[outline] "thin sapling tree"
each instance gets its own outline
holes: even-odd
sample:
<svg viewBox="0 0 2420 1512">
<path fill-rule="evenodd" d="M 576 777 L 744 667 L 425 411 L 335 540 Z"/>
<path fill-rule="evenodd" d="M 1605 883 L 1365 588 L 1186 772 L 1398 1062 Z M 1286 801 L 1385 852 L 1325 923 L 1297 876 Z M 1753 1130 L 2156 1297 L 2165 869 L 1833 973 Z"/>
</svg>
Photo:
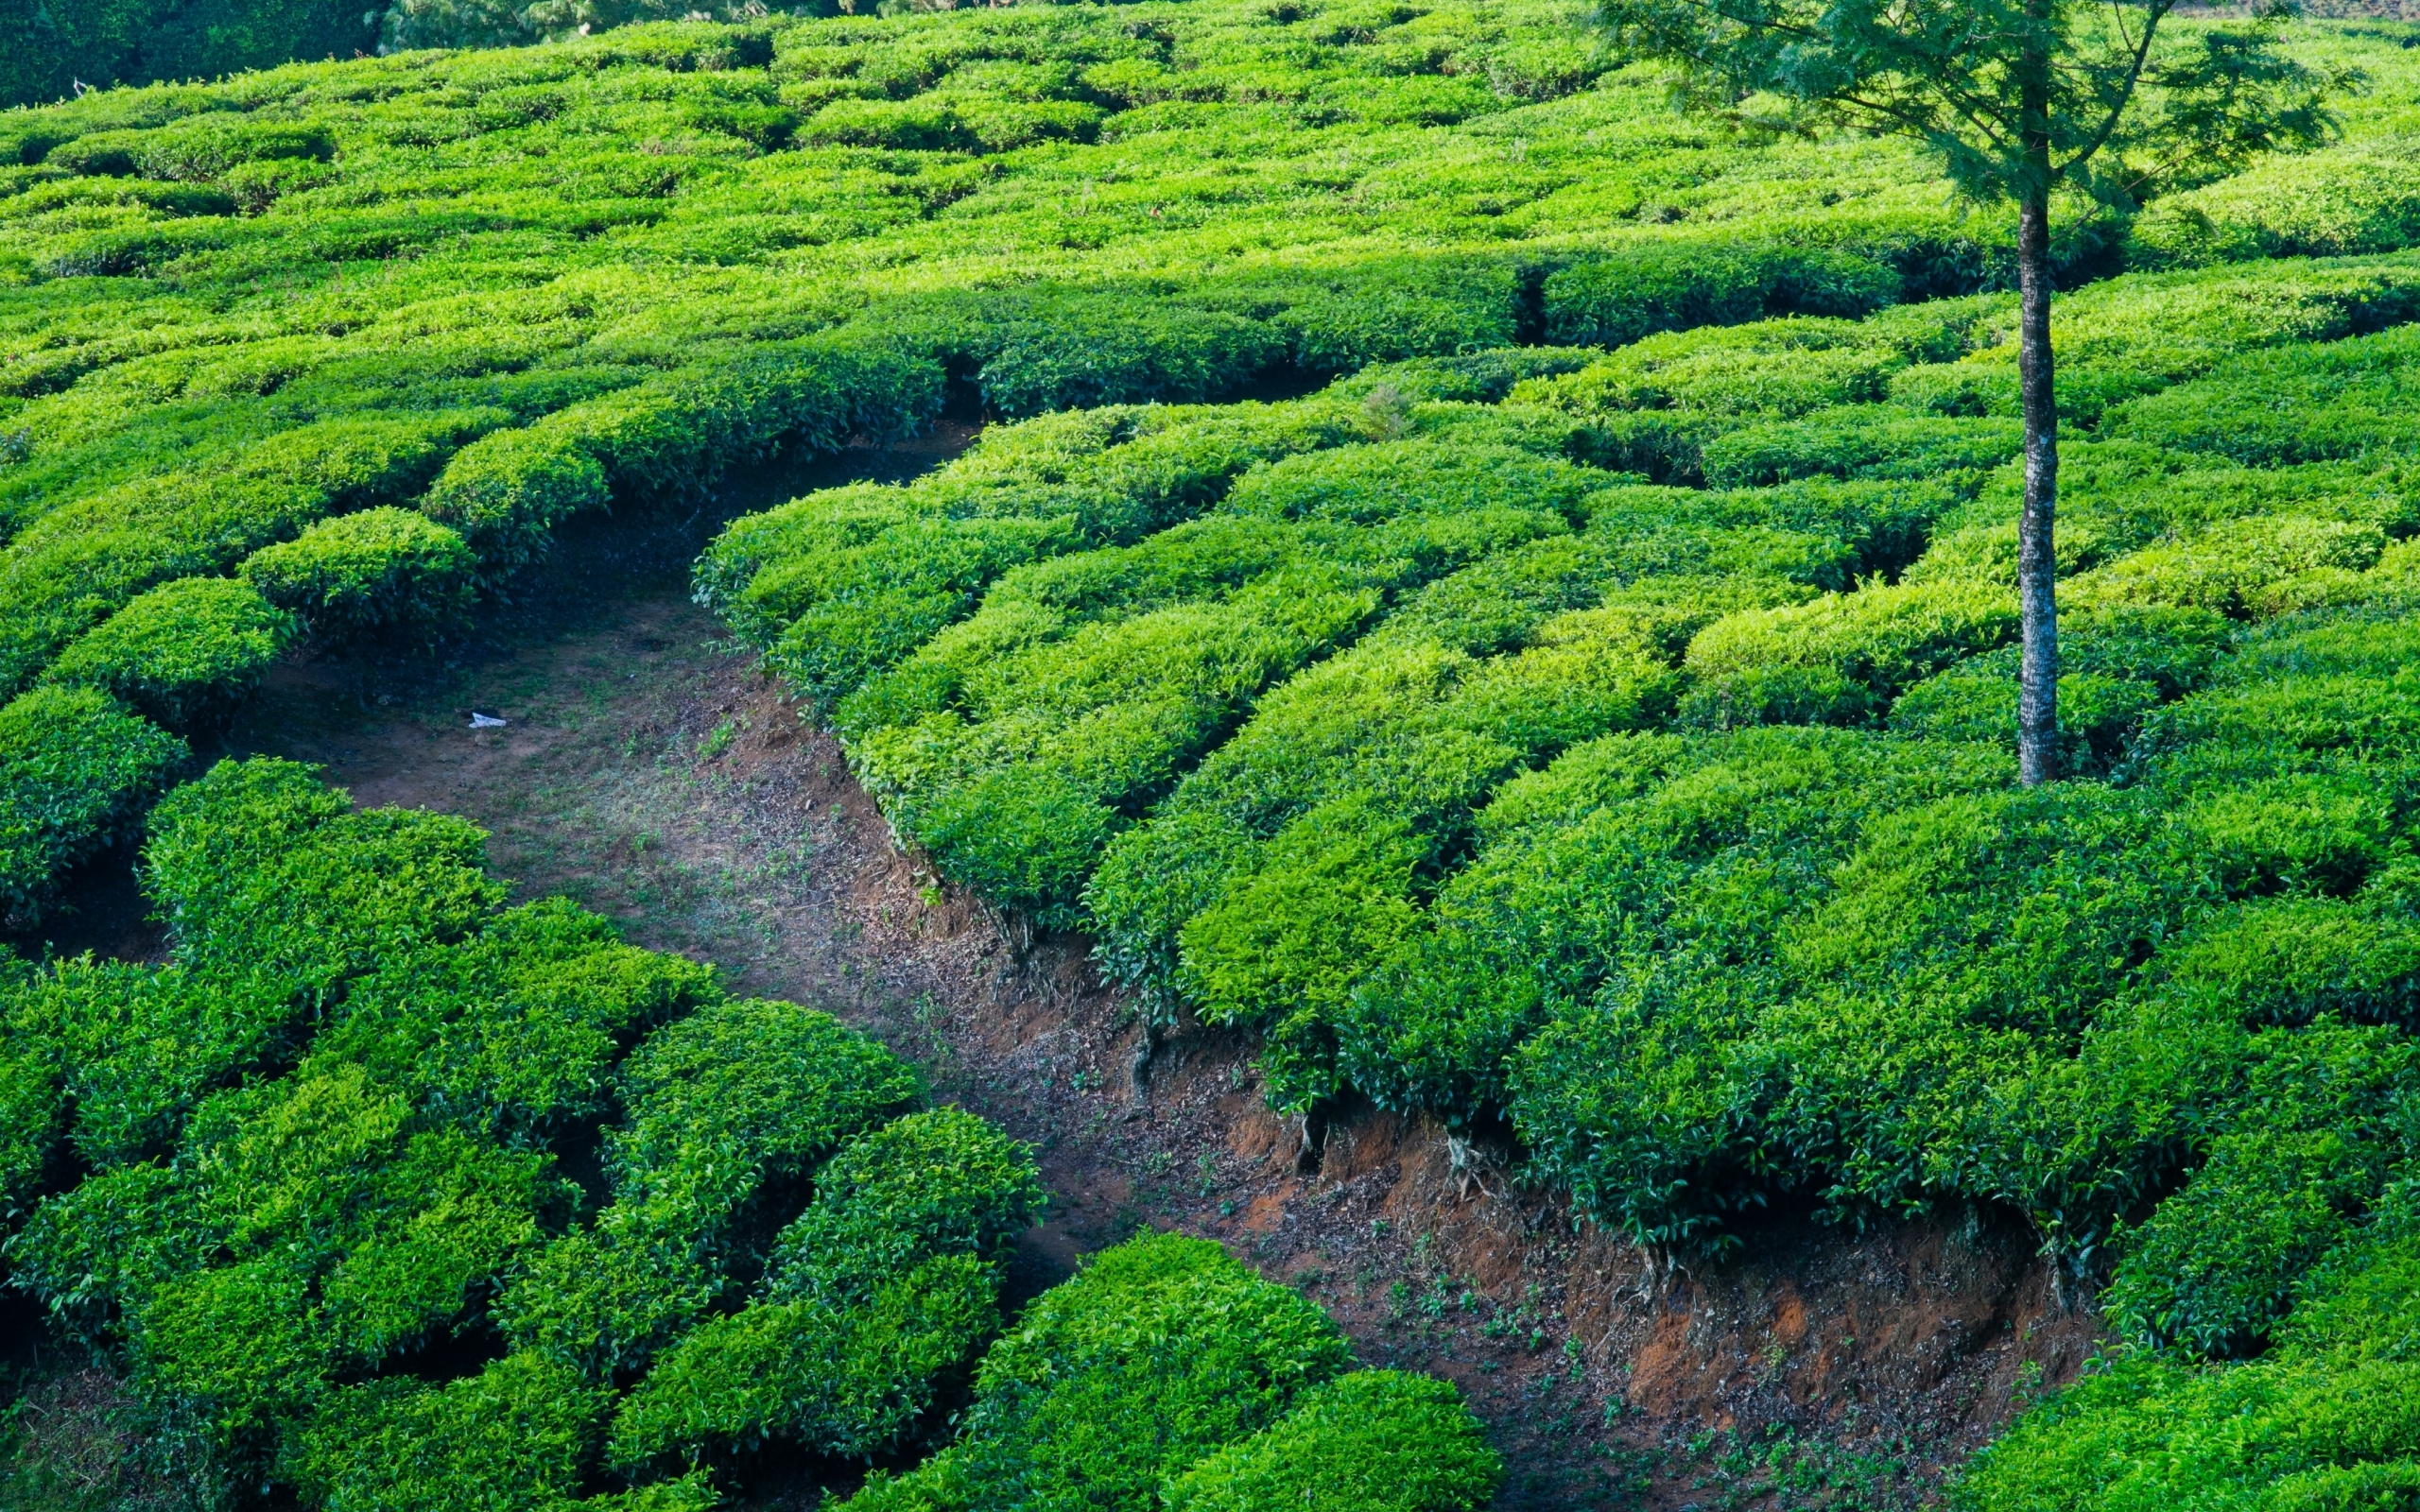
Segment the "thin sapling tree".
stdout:
<svg viewBox="0 0 2420 1512">
<path fill-rule="evenodd" d="M 2286 55 L 2281 32 L 2295 11 L 2290 0 L 2273 0 L 2226 23 L 2170 24 L 2178 0 L 1600 0 L 1599 18 L 1633 55 L 1681 62 L 1690 93 L 1720 99 L 1752 123 L 1803 129 L 1824 116 L 1873 132 L 1909 135 L 1927 146 L 1968 198 L 2016 205 L 2020 382 L 2026 460 L 2017 570 L 2023 628 L 2018 737 L 2021 780 L 2034 785 L 2055 776 L 2057 653 L 2054 539 L 2058 421 L 2049 328 L 2052 284 L 2051 216 L 2055 201 L 2129 212 L 2153 191 L 2230 172 L 2259 152 L 2317 145 L 2334 129 L 2324 100 L 2350 77 L 2311 68 Z"/>
</svg>

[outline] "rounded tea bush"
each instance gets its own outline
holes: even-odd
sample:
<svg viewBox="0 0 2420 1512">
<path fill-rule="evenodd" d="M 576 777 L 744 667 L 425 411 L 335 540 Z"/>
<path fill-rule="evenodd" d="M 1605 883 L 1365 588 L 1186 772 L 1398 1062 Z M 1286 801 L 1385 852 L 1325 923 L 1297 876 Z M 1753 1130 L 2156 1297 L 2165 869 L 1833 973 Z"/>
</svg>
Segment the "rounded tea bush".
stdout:
<svg viewBox="0 0 2420 1512">
<path fill-rule="evenodd" d="M 46 675 L 51 683 L 97 687 L 121 697 L 169 729 L 188 730 L 222 722 L 294 638 L 296 622 L 247 581 L 217 578 L 185 578 L 150 590 L 67 648 Z"/>
</svg>

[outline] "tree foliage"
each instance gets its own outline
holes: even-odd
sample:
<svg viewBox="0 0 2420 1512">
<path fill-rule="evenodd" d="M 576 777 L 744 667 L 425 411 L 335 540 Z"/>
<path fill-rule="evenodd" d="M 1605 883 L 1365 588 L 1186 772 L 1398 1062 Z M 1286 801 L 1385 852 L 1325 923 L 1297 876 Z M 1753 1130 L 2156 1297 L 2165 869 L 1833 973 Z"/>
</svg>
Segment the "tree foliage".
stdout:
<svg viewBox="0 0 2420 1512">
<path fill-rule="evenodd" d="M 2183 30 L 2169 24 L 2177 0 L 1602 0 L 1600 17 L 1625 49 L 1686 61 L 1696 91 L 1765 126 L 1804 129 L 1803 112 L 1827 110 L 1863 129 L 1909 134 L 1926 144 L 1962 191 L 1985 204 L 2066 186 L 2100 203 L 2130 210 L 2166 187 L 2207 181 L 2240 169 L 2263 152 L 2307 148 L 2325 139 L 2336 124 L 2325 97 L 2356 76 L 2306 63 L 2284 45 L 2283 26 L 2299 12 L 2288 0 L 2262 6 L 2239 23 Z M 2031 162 L 2028 138 L 2039 136 L 2045 157 Z"/>
</svg>

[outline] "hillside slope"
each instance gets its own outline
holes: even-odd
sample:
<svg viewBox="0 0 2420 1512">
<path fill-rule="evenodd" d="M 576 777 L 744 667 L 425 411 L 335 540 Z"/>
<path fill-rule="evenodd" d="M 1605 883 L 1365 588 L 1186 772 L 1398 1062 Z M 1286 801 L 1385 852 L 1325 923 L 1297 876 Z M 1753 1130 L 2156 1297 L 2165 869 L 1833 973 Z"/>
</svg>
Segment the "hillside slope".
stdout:
<svg viewBox="0 0 2420 1512">
<path fill-rule="evenodd" d="M 1009 1327 L 990 1267 L 1030 1205 L 978 1129 L 900 1161 L 982 1165 L 996 1203 L 934 1212 L 869 1149 L 923 1112 L 908 1069 L 805 1010 L 746 1000 L 553 902 L 509 911 L 458 821 L 351 805 L 295 767 L 207 762 L 265 676 L 352 644 L 441 647 L 476 601 L 527 593 L 560 526 L 602 510 L 700 507 L 734 470 L 981 422 L 965 455 L 912 481 L 828 487 L 731 524 L 696 564 L 695 592 L 832 734 L 903 846 L 989 910 L 1014 954 L 1076 938 L 1145 1019 L 1143 1038 L 1234 1034 L 1310 1166 L 1368 1108 L 1436 1125 L 1461 1176 L 1506 1169 L 1661 1274 L 1737 1254 L 1775 1208 L 1848 1229 L 1910 1219 L 2022 1231 L 2065 1309 L 2099 1303 L 2117 1363 L 2031 1413 L 1953 1492 L 1979 1508 L 2165 1500 L 2394 1505 L 2415 1483 L 2409 1307 L 2420 726 L 2411 710 L 2420 385 L 2420 71 L 2404 27 L 2315 25 L 2298 45 L 2371 75 L 2338 146 L 2174 193 L 2128 222 L 2066 215 L 2056 324 L 2068 445 L 2062 549 L 2066 782 L 2022 791 L 2011 765 L 2014 398 L 2006 217 L 1959 205 L 1910 148 L 1859 137 L 1771 140 L 1672 111 L 1662 77 L 1608 54 L 1569 5 L 1199 3 L 633 26 L 552 46 L 310 63 L 0 116 L 0 913 L 30 941 L 78 868 L 140 856 L 173 960 L 6 962 L 0 1177 L 9 1281 L 74 1348 L 113 1354 L 198 1486 L 337 1507 L 437 1504 L 458 1460 L 499 1506 L 692 1505 L 773 1444 L 873 1505 L 1253 1505 L 1316 1493 L 1449 1512 L 1495 1484 L 1457 1402 L 1416 1382 L 1355 1386 L 1328 1322 L 1197 1248 L 1147 1246 Z M 1098 1432 L 1131 1411 L 1158 1449 Z"/>
</svg>

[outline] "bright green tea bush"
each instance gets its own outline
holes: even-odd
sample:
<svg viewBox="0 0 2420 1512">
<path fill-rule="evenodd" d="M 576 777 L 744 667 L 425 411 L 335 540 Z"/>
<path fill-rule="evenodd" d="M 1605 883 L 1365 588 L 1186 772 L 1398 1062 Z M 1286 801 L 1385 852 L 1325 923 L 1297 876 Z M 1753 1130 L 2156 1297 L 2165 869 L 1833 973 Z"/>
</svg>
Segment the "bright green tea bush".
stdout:
<svg viewBox="0 0 2420 1512">
<path fill-rule="evenodd" d="M 542 552 L 548 528 L 577 514 L 604 508 L 612 494 L 603 464 L 563 427 L 499 432 L 467 448 L 451 460 L 420 507 L 431 521 L 460 533 L 481 560 L 506 572 L 525 564 Z"/>
<path fill-rule="evenodd" d="M 2260 162 L 2239 174 L 2159 198 L 2136 216 L 2127 235 L 2126 255 L 2131 266 L 2148 267 L 2189 266 L 2277 256 L 2336 256 L 2404 250 L 2413 245 L 2419 209 L 2402 165 L 2408 159 L 2413 96 L 2408 84 L 2390 74 L 2374 76 L 2335 101 L 2345 126 L 2344 140 L 2314 153 Z M 2312 28 L 2301 41 L 2303 56 L 2325 66 L 2342 67 L 2353 61 L 2351 51 L 2379 34 L 2364 28 Z"/>
<path fill-rule="evenodd" d="M 61 871 L 126 835 L 151 799 L 172 781 L 190 755 L 181 741 L 126 712 L 99 689 L 60 687 L 35 690 L 0 708 L 0 915 L 29 919 L 43 907 Z"/>
<path fill-rule="evenodd" d="M 2016 634 L 2015 604 L 2004 592 L 1982 584 L 1871 585 L 1852 594 L 1830 594 L 1806 604 L 1728 614 L 1692 638 L 1684 663 L 1695 678 L 1683 717 L 1718 728 L 1758 723 L 1864 723 L 1912 684 L 1969 655 L 2007 643 Z"/>
<path fill-rule="evenodd" d="M 1964 352 L 1993 302 L 1961 300 L 1910 307 L 1866 321 L 1797 317 L 1657 335 L 1614 352 L 1593 366 L 1564 376 L 1534 380 L 1514 389 L 1513 400 L 1580 416 L 1590 421 L 1584 454 L 1592 461 L 1671 483 L 1705 483 L 1703 448 L 1728 432 L 1759 421 L 1789 421 L 1843 404 L 1869 403 L 1885 397 L 1893 375 L 1916 362 L 1938 361 Z"/>
<path fill-rule="evenodd" d="M 712 545 L 698 568 L 699 594 L 761 646 L 801 690 L 825 701 L 842 697 L 972 608 L 982 590 L 1011 567 L 1088 546 L 1122 544 L 1196 514 L 1220 497 L 1237 474 L 1256 461 L 1364 438 L 1365 418 L 1350 405 L 1098 408 L 986 434 L 969 453 L 906 487 L 859 486 L 830 490 L 739 522 Z"/>
<path fill-rule="evenodd" d="M 1802 420 L 1753 425 L 1721 436 L 1702 448 L 1701 467 L 1709 487 L 1758 487 L 1825 475 L 1846 478 L 1927 478 L 1989 472 L 2020 454 L 2021 428 L 2008 420 L 1916 415 L 1883 420 L 1860 405 L 1831 412 L 1820 411 Z"/>
<path fill-rule="evenodd" d="M 1554 273 L 1542 285 L 1547 338 L 1560 344 L 1616 347 L 1656 333 L 1707 325 L 1731 325 L 1785 314 L 1858 318 L 1895 301 L 1901 286 L 1897 271 L 1866 258 L 1821 249 L 1677 243 L 1640 250 L 1617 262 L 1578 265 Z"/>
<path fill-rule="evenodd" d="M 1098 849 L 1232 724 L 1259 689 L 1354 634 L 1392 597 L 1500 548 L 1564 531 L 1592 480 L 1577 467 L 1512 449 L 1411 440 L 1303 455 L 1246 473 L 1213 513 L 1126 547 L 1060 558 L 1009 574 L 990 592 L 984 609 L 841 703 L 835 714 L 869 783 L 889 798 L 895 822 L 1002 901 L 1049 918 L 1069 918 Z"/>
<path fill-rule="evenodd" d="M 751 1448 L 776 1437 L 829 1454 L 866 1459 L 898 1451 L 938 1402 L 959 1385 L 974 1351 L 1000 1329 L 994 1276 L 972 1256 L 940 1258 L 886 1278 L 864 1300 L 843 1307 L 806 1302 L 763 1304 L 702 1323 L 666 1351 L 619 1410 L 608 1454 L 618 1467 L 636 1468 L 659 1457 L 693 1460 L 713 1444 Z"/>
<path fill-rule="evenodd" d="M 70 645 L 45 674 L 47 682 L 95 687 L 126 701 L 169 729 L 192 730 L 224 718 L 282 652 L 296 632 L 293 620 L 247 581 L 199 577 L 176 580 L 137 597 L 98 627 Z"/>
<path fill-rule="evenodd" d="M 1043 1197 L 1028 1156 L 979 1120 L 948 1108 L 900 1117 L 851 1143 L 817 1172 L 815 1198 L 777 1239 L 762 1285 L 766 1301 L 703 1325 L 666 1354 L 621 1409 L 609 1451 L 615 1461 L 635 1466 L 677 1449 L 693 1458 L 709 1444 L 751 1447 L 775 1435 L 837 1454 L 868 1457 L 893 1448 L 935 1400 L 953 1390 L 974 1350 L 1000 1329 L 994 1277 L 1011 1241 L 1038 1218 Z"/>
<path fill-rule="evenodd" d="M 2410 452 L 2413 445 L 2406 401 L 2415 352 L 2420 352 L 2411 328 L 2406 327 L 2345 342 L 2287 347 L 2226 364 L 2203 380 L 2136 401 L 2110 419 L 2108 434 L 2168 448 L 2220 456 L 2253 466 L 2272 466 Z"/>
<path fill-rule="evenodd" d="M 606 1397 L 562 1369 L 534 1356 L 513 1353 L 475 1374 L 440 1385 L 404 1380 L 344 1387 L 320 1413 L 293 1455 L 291 1475 L 310 1503 L 330 1508 L 435 1509 L 467 1504 L 518 1508 L 571 1505 L 595 1448 L 596 1421 L 607 1406 Z"/>
<path fill-rule="evenodd" d="M 1669 717 L 1684 680 L 1675 663 L 1693 630 L 1741 606 L 1802 601 L 1822 586 L 1852 579 L 1858 561 L 1887 562 L 1937 501 L 1917 490 L 1819 487 L 1720 498 L 1636 487 L 1597 494 L 1586 529 L 1496 556 L 1432 585 L 1358 646 L 1264 697 L 1252 722 L 1188 777 L 1145 826 L 1114 843 L 1086 893 L 1111 969 L 1163 1005 L 1182 998 L 1214 1020 L 1253 1023 L 1268 1034 L 1272 1091 L 1301 1107 L 1339 1090 L 1330 1035 L 1355 986 L 1445 864 L 1468 846 L 1473 813 L 1504 779 L 1606 730 L 1652 725 Z"/>
<path fill-rule="evenodd" d="M 2398 325 L 2413 318 L 2413 273 L 2406 260 L 2353 260 L 2338 263 L 2290 262 L 2117 280 L 2081 289 L 2067 299 L 2053 335 L 2064 419 L 2089 427 L 2113 404 L 2191 379 L 2241 353 L 2299 343 L 2325 343 Z M 1939 414 L 2015 416 L 2018 408 L 2010 307 L 1996 305 L 1968 352 L 1953 361 L 1921 363 L 1891 378 L 1892 396 L 1899 404 Z"/>
<path fill-rule="evenodd" d="M 342 795 L 322 787 L 309 768 L 288 762 L 262 761 L 218 764 L 206 777 L 173 793 L 155 810 L 142 865 L 146 891 L 170 927 L 176 959 L 193 968 L 225 973 L 257 973 L 306 1002 L 323 1002 L 399 947 L 445 944 L 461 936 L 500 902 L 503 888 L 479 868 L 481 834 L 461 820 L 408 809 L 353 812 Z"/>
<path fill-rule="evenodd" d="M 2030 1415 L 1982 1455 L 1958 1489 L 1965 1507 L 2089 1507 L 2191 1501 L 2215 1507 L 2393 1505 L 2420 1484 L 2412 1405 L 2420 1397 L 2410 1349 L 2420 1272 L 2410 1182 L 2398 1183 L 2373 1218 L 2335 1246 L 2305 1275 L 2290 1321 L 2272 1352 L 2256 1363 L 2214 1369 L 2163 1355 L 2142 1354 L 2093 1375 Z"/>
<path fill-rule="evenodd" d="M 217 472 L 196 466 L 62 504 L 27 522 L 0 551 L 0 601 L 10 609 L 9 627 L 0 632 L 0 680 L 20 687 L 91 627 L 155 584 L 188 576 L 207 577 L 234 569 L 252 551 L 294 533 L 334 508 L 387 502 L 424 486 L 452 445 L 508 418 L 500 409 L 470 409 L 407 417 L 324 421 L 259 440 Z"/>
<path fill-rule="evenodd" d="M 1006 1246 L 1038 1218 L 1043 1199 L 1029 1162 L 1015 1145 L 973 1116 L 946 1108 L 896 1119 L 845 1147 L 818 1172 L 816 1198 L 778 1237 L 766 1273 L 767 1295 L 779 1298 L 851 1299 L 868 1295 L 886 1280 L 909 1272 L 927 1260 L 957 1254 L 994 1263 L 1006 1259 Z"/>
<path fill-rule="evenodd" d="M 904 1112 L 920 1091 L 908 1067 L 825 1015 L 769 1001 L 714 1005 L 652 1036 L 621 1068 L 619 1091 L 629 1124 L 609 1140 L 606 1157 L 617 1200 L 677 1210 L 682 1223 L 704 1232 L 730 1223 L 767 1182 L 800 1177 L 825 1160 L 848 1135 Z"/>
<path fill-rule="evenodd" d="M 475 558 L 458 534 L 415 511 L 384 507 L 320 522 L 290 541 L 264 548 L 243 562 L 241 574 L 268 602 L 296 615 L 316 637 L 333 641 L 382 627 L 436 627 L 458 618 L 468 608 Z"/>
<path fill-rule="evenodd" d="M 2147 713 L 2190 689 L 2208 672 L 2229 637 L 2226 621 L 2206 610 L 2195 609 L 2118 608 L 2074 614 L 2065 622 L 2062 639 L 2062 676 L 2059 683 L 2062 770 L 2103 776 L 2122 758 Z M 2016 719 L 2017 648 L 2010 646 L 1966 659 L 1906 690 L 1891 706 L 1890 728 L 1923 738 L 1994 744 L 2007 737 Z"/>
<path fill-rule="evenodd" d="M 1437 1380 L 1390 1371 L 1352 1371 L 1305 1396 L 1300 1406 L 1281 1422 L 1210 1457 L 1172 1483 L 1167 1505 L 1184 1512 L 1218 1512 L 1283 1505 L 1346 1505 L 1379 1512 L 1439 1512 L 1483 1503 L 1500 1483 L 1504 1469 L 1451 1386 Z"/>
</svg>

